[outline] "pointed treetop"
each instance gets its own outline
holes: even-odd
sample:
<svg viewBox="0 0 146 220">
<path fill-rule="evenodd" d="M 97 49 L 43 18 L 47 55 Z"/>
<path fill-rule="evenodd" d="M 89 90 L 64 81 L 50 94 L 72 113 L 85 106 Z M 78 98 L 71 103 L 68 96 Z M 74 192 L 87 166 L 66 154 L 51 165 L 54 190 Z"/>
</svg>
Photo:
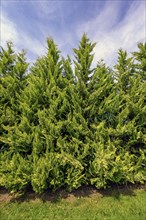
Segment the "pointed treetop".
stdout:
<svg viewBox="0 0 146 220">
<path fill-rule="evenodd" d="M 48 56 L 51 57 L 49 56 L 53 57 L 53 59 L 56 65 L 59 60 L 59 56 L 60 58 L 59 53 L 60 55 L 60 50 L 58 50 L 58 46 L 57 46 L 52 38 L 47 38 L 47 42 Z"/>
<path fill-rule="evenodd" d="M 128 55 L 127 52 L 121 49 L 119 49 L 118 56 L 117 64 L 114 66 L 115 70 L 117 70 L 119 75 L 120 74 L 121 74 L 132 68 L 132 62 L 133 64 L 132 59 L 134 58 L 130 57 L 128 59 Z"/>
<path fill-rule="evenodd" d="M 79 45 L 78 49 L 72 49 L 74 50 L 75 58 L 74 62 L 75 64 L 75 73 L 76 71 L 77 78 L 86 84 L 89 78 L 89 76 L 94 70 L 95 69 L 91 69 L 92 62 L 94 57 L 93 50 L 96 44 L 97 43 L 92 43 L 85 33 L 84 33 L 79 44 Z"/>
<path fill-rule="evenodd" d="M 136 63 L 136 64 L 135 66 L 139 73 L 139 69 L 141 73 L 140 73 L 143 80 L 146 81 L 146 42 L 144 43 L 139 43 L 138 45 L 138 49 L 140 49 L 136 52 L 134 52 L 132 53 L 135 59 Z"/>
</svg>

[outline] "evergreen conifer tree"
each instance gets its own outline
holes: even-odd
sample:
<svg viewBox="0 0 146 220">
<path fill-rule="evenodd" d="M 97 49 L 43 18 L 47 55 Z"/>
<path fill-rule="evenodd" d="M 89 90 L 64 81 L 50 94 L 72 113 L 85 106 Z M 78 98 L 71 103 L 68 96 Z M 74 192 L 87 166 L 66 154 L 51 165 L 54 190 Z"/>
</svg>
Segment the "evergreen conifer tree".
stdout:
<svg viewBox="0 0 146 220">
<path fill-rule="evenodd" d="M 19 99 L 21 93 L 26 85 L 26 76 L 28 64 L 25 57 L 25 52 L 23 51 L 20 53 L 15 53 L 13 49 L 13 45 L 10 41 L 7 44 L 7 49 L 5 49 L 1 47 L 0 56 L 0 136 L 1 146 L 5 146 L 7 148 L 9 144 L 9 142 L 7 134 L 9 129 L 16 123 L 20 120 L 20 116 Z"/>
<path fill-rule="evenodd" d="M 119 112 L 118 109 L 116 110 L 118 113 L 116 119 L 117 117 L 117 123 L 116 130 L 119 134 L 119 138 L 121 142 L 121 145 L 130 150 L 132 146 L 136 145 L 140 147 L 142 143 L 139 143 L 143 140 L 139 137 L 140 133 L 140 124 L 143 124 L 145 120 L 144 119 L 145 105 L 144 101 L 145 93 L 145 88 L 143 84 L 142 82 L 141 84 L 141 74 L 142 68 L 139 73 L 137 72 L 136 74 L 136 71 L 135 66 L 133 61 L 133 57 L 129 58 L 127 58 L 127 53 L 121 50 L 120 49 L 118 63 L 115 67 L 117 71 L 117 79 L 116 77 L 117 83 L 116 82 L 117 92 L 117 97 L 119 101 L 120 99 L 119 106 Z"/>
<path fill-rule="evenodd" d="M 91 153 L 93 159 L 89 161 L 88 176 L 89 176 L 90 184 L 94 185 L 98 188 L 105 187 L 108 183 L 109 179 L 113 177 L 113 171 L 110 177 L 110 168 L 112 171 L 113 162 L 116 152 L 114 144 L 110 141 L 109 129 L 114 128 L 115 124 L 114 97 L 115 99 L 116 92 L 113 79 L 112 72 L 102 61 L 98 63 L 94 73 L 90 81 L 89 85 L 90 91 L 90 95 L 88 101 L 89 105 L 89 119 L 90 129 L 93 135 L 91 144 L 92 148 L 92 155 Z"/>
<path fill-rule="evenodd" d="M 0 164 L 0 184 L 8 188 L 12 191 L 20 191 L 27 185 L 30 180 L 30 175 L 31 165 L 28 160 L 24 158 L 16 151 L 12 150 L 11 146 L 12 146 L 11 134 L 13 129 L 13 127 L 17 127 L 21 119 L 20 96 L 26 86 L 27 71 L 28 65 L 25 56 L 25 52 L 23 51 L 19 53 L 14 52 L 12 43 L 8 41 L 7 46 L 7 50 L 1 47 L 0 56 L 0 134 L 1 150 L 0 155 L 1 159 Z M 14 145 L 17 145 L 17 137 L 16 137 Z"/>
<path fill-rule="evenodd" d="M 32 176 L 31 183 L 35 191 L 40 192 L 46 188 L 50 187 L 54 189 L 66 184 L 70 188 L 79 186 L 78 180 L 83 169 L 81 164 L 70 154 L 68 148 L 70 147 L 66 144 L 67 134 L 67 125 L 68 125 L 71 113 L 70 100 L 70 90 L 72 83 L 70 86 L 70 81 L 73 76 L 69 76 L 68 72 L 63 71 L 63 66 L 60 57 L 60 52 L 52 39 L 48 39 L 47 42 L 48 47 L 47 54 L 41 58 L 40 57 L 31 69 L 27 82 L 28 84 L 21 96 L 20 107 L 22 111 L 21 120 L 18 125 L 13 127 L 9 133 L 9 139 L 11 143 L 11 151 L 18 152 L 22 155 L 29 157 L 33 164 L 32 169 Z M 69 61 L 63 60 L 64 66 L 69 67 Z"/>
<path fill-rule="evenodd" d="M 74 62 L 75 78 L 76 79 L 74 85 L 72 95 L 72 105 L 73 109 L 72 118 L 72 123 L 70 129 L 71 143 L 73 147 L 73 151 L 75 156 L 82 164 L 84 168 L 83 175 L 84 173 L 84 179 L 83 177 L 82 182 L 87 183 L 88 181 L 88 176 L 87 172 L 88 168 L 88 161 L 93 159 L 92 158 L 92 150 L 90 146 L 90 139 L 93 135 L 90 129 L 88 121 L 89 116 L 88 113 L 88 99 L 90 94 L 89 87 L 90 77 L 94 72 L 94 68 L 92 68 L 92 62 L 94 57 L 93 50 L 95 46 L 95 43 L 92 43 L 85 33 L 83 35 L 77 49 L 74 49 L 74 54 L 75 58 Z"/>
<path fill-rule="evenodd" d="M 138 46 L 139 51 L 135 52 L 132 53 L 136 62 L 135 65 L 135 70 L 136 68 L 135 72 L 137 69 L 137 73 L 141 75 L 141 77 L 142 81 L 146 81 L 146 42 L 144 43 L 139 43 Z"/>
<path fill-rule="evenodd" d="M 88 37 L 84 34 L 82 38 L 78 49 L 74 49 L 75 55 L 75 73 L 77 80 L 75 85 L 74 106 L 76 106 L 73 115 L 78 124 L 78 128 L 81 128 L 79 134 L 77 138 L 78 154 L 77 158 L 81 161 L 84 167 L 85 181 L 86 184 L 91 183 L 91 171 L 94 179 L 96 175 L 92 168 L 93 168 L 91 164 L 97 159 L 97 152 L 101 150 L 100 147 L 104 147 L 102 141 L 104 138 L 106 132 L 101 134 L 98 127 L 101 123 L 105 122 L 106 126 L 109 126 L 112 122 L 113 118 L 112 114 L 112 110 L 106 104 L 108 101 L 110 104 L 113 94 L 112 88 L 113 84 L 113 80 L 111 72 L 102 61 L 100 64 L 99 62 L 96 68 L 92 68 L 93 64 L 92 62 L 94 57 L 93 50 L 95 46 L 95 43 L 91 43 Z M 101 186 L 102 185 L 102 180 L 100 179 Z"/>
</svg>

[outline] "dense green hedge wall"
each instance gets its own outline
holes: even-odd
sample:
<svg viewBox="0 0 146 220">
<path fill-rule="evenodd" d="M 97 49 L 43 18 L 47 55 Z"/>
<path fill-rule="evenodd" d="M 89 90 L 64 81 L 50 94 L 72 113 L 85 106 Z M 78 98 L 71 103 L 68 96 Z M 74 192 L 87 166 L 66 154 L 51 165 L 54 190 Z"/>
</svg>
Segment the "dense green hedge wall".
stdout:
<svg viewBox="0 0 146 220">
<path fill-rule="evenodd" d="M 25 52 L 17 53 L 13 50 L 13 43 L 7 43 L 7 49 L 1 48 L 0 53 L 0 158 L 0 185 L 6 187 L 12 192 L 23 191 L 31 186 L 35 192 L 40 193 L 47 189 L 56 190 L 63 186 L 69 190 L 80 187 L 82 185 L 94 185 L 98 188 L 105 188 L 114 183 L 119 184 L 124 184 L 129 182 L 134 183 L 138 182 L 143 183 L 146 181 L 146 43 L 139 43 L 137 52 L 133 52 L 129 58 L 126 52 L 120 49 L 118 53 L 118 57 L 116 65 L 111 69 L 102 61 L 98 62 L 96 66 L 93 66 L 94 50 L 95 45 L 84 33 L 77 49 L 74 49 L 74 57 L 73 61 L 68 55 L 67 59 L 61 57 L 60 52 L 52 39 L 47 39 L 47 53 L 43 56 L 37 59 L 35 63 L 29 68 L 25 56 Z"/>
</svg>

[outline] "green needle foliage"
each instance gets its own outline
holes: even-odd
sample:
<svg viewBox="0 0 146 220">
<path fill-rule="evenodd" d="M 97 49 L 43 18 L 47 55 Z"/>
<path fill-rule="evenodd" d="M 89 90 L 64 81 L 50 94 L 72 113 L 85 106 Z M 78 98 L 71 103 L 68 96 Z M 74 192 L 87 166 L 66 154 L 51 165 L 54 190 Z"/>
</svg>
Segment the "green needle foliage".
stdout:
<svg viewBox="0 0 146 220">
<path fill-rule="evenodd" d="M 13 45 L 10 41 L 8 44 L 7 42 L 7 48 L 5 51 L 2 47 L 0 53 L 0 136 L 1 134 L 0 140 L 0 144 L 1 150 L 6 150 L 4 149 L 8 147 L 7 143 L 9 143 L 9 139 L 7 135 L 9 129 L 16 123 L 20 120 L 21 116 L 20 106 L 19 104 L 20 96 L 22 92 L 26 85 L 26 76 L 28 64 L 25 57 L 25 52 L 23 51 L 20 53 L 15 53 L 13 49 Z"/>
<path fill-rule="evenodd" d="M 74 49 L 74 58 L 73 62 L 69 56 L 66 59 L 61 56 L 57 46 L 51 37 L 47 39 L 47 50 L 45 55 L 37 59 L 35 63 L 28 69 L 28 64 L 26 61 L 24 52 L 18 53 L 14 53 L 12 43 L 7 43 L 7 49 L 1 48 L 0 55 L 0 94 L 1 98 L 0 103 L 0 145 L 1 149 L 0 176 L 0 184 L 6 187 L 12 192 L 23 191 L 30 185 L 36 193 L 40 193 L 49 188 L 55 190 L 64 187 L 71 190 L 80 186 L 89 184 L 94 185 L 98 188 L 105 188 L 110 186 L 114 183 L 119 184 L 124 184 L 128 182 L 137 182 L 144 183 L 146 180 L 146 90 L 145 71 L 146 49 L 145 44 L 138 44 L 139 51 L 132 53 L 132 57 L 128 58 L 126 51 L 119 50 L 117 62 L 113 69 L 108 68 L 103 61 L 98 62 L 95 68 L 93 63 L 94 55 L 93 51 L 96 44 L 91 42 L 85 33 L 84 33 L 77 49 Z"/>
</svg>

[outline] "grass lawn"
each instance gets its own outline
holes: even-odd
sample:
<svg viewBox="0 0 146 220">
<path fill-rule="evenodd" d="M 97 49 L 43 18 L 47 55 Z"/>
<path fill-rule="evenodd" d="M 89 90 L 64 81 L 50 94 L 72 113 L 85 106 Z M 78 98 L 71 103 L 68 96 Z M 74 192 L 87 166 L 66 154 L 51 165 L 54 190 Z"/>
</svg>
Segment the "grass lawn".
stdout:
<svg viewBox="0 0 146 220">
<path fill-rule="evenodd" d="M 55 193 L 51 193 L 47 192 L 39 196 L 36 195 L 32 192 L 27 193 L 26 195 L 18 199 L 15 199 L 6 192 L 1 190 L 0 195 L 0 219 L 3 220 L 68 220 L 146 220 L 146 187 L 140 188 L 131 187 L 127 187 L 118 189 L 99 191 L 91 187 L 83 187 L 71 193 L 61 190 Z"/>
</svg>

